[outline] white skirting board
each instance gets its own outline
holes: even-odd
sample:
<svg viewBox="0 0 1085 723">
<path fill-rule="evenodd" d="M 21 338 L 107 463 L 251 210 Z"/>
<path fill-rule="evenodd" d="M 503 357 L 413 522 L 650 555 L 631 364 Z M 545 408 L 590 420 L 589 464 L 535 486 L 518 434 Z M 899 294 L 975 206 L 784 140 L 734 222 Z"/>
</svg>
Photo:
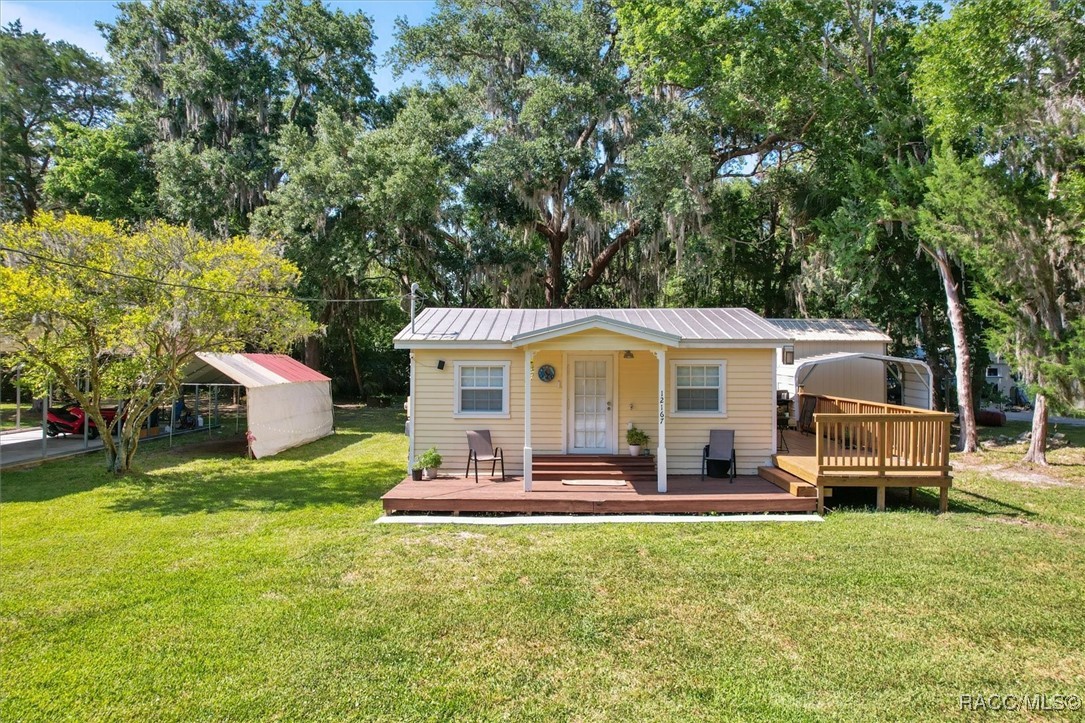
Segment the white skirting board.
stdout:
<svg viewBox="0 0 1085 723">
<path fill-rule="evenodd" d="M 541 525 L 563 525 L 629 523 L 740 523 L 791 522 L 822 522 L 824 518 L 815 514 L 753 514 L 707 515 L 641 514 L 615 514 L 611 515 L 534 515 L 530 516 L 514 515 L 499 517 L 479 517 L 440 515 L 386 515 L 375 520 L 375 524 L 406 524 L 421 525 L 444 524 L 484 526 Z"/>
</svg>

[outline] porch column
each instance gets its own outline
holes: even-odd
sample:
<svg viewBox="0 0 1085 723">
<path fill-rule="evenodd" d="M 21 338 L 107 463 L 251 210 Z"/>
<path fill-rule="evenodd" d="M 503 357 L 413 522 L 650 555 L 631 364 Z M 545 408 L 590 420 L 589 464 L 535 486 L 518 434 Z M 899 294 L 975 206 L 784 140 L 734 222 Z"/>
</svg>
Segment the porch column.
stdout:
<svg viewBox="0 0 1085 723">
<path fill-rule="evenodd" d="M 524 492 L 530 492 L 532 488 L 532 460 L 531 437 L 531 398 L 532 378 L 534 374 L 533 362 L 535 351 L 525 351 L 524 380 L 524 411 L 523 486 Z"/>
<path fill-rule="evenodd" d="M 666 439 L 666 397 L 665 393 L 666 383 L 666 351 L 661 349 L 653 352 L 657 359 L 658 373 L 658 425 L 657 472 L 657 492 L 662 493 L 667 493 L 667 462 Z"/>
<path fill-rule="evenodd" d="M 416 459 L 415 436 L 415 425 L 416 415 L 415 411 L 416 403 L 416 365 L 415 354 L 412 350 L 409 354 L 410 361 L 409 376 L 409 394 L 407 402 L 407 418 L 406 429 L 408 436 L 408 476 L 412 473 Z"/>
</svg>

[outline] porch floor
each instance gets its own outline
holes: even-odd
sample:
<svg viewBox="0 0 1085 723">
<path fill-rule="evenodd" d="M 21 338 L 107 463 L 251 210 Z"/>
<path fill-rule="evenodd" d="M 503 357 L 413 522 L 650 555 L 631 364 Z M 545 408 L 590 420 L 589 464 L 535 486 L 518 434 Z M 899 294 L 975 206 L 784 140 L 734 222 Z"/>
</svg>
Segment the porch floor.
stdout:
<svg viewBox="0 0 1085 723">
<path fill-rule="evenodd" d="M 629 513 L 710 513 L 809 512 L 815 511 L 817 499 L 810 497 L 796 497 L 765 480 L 754 476 L 738 476 L 732 485 L 727 479 L 706 478 L 703 482 L 698 475 L 668 477 L 668 493 L 657 493 L 655 481 L 627 481 L 622 487 L 602 486 L 567 486 L 558 481 L 534 481 L 532 492 L 524 493 L 522 477 L 509 477 L 502 483 L 498 477 L 483 477 L 477 485 L 472 478 L 444 476 L 428 481 L 414 481 L 408 478 L 385 494 L 382 499 L 385 512 L 560 513 L 588 514 Z"/>
</svg>

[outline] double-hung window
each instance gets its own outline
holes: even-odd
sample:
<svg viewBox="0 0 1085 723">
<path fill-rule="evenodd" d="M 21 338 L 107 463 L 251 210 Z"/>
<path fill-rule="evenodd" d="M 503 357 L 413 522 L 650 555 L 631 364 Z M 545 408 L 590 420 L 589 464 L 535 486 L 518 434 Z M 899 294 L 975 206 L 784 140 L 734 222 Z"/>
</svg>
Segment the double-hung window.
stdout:
<svg viewBox="0 0 1085 723">
<path fill-rule="evenodd" d="M 456 362 L 454 370 L 456 378 L 456 414 L 460 416 L 509 416 L 509 362 Z"/>
<path fill-rule="evenodd" d="M 722 361 L 698 361 L 676 361 L 673 367 L 673 385 L 674 414 L 696 416 L 722 416 L 726 414 L 726 363 Z"/>
</svg>

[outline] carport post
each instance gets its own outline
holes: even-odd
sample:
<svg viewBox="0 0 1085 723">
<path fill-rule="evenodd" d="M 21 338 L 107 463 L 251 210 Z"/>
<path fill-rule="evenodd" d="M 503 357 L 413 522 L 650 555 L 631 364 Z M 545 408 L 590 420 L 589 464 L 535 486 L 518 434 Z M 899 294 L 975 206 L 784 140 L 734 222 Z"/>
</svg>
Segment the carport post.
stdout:
<svg viewBox="0 0 1085 723">
<path fill-rule="evenodd" d="M 84 450 L 88 449 L 89 445 L 88 435 L 89 431 L 89 415 L 85 407 L 83 410 L 84 417 L 83 428 L 83 434 Z M 84 394 L 89 396 L 89 377 L 84 379 Z"/>
<path fill-rule="evenodd" d="M 47 389 L 47 393 L 43 404 L 42 411 L 42 459 L 45 459 L 47 455 L 47 433 L 48 419 L 47 421 L 48 410 L 51 405 L 52 385 L 50 383 Z"/>
</svg>

